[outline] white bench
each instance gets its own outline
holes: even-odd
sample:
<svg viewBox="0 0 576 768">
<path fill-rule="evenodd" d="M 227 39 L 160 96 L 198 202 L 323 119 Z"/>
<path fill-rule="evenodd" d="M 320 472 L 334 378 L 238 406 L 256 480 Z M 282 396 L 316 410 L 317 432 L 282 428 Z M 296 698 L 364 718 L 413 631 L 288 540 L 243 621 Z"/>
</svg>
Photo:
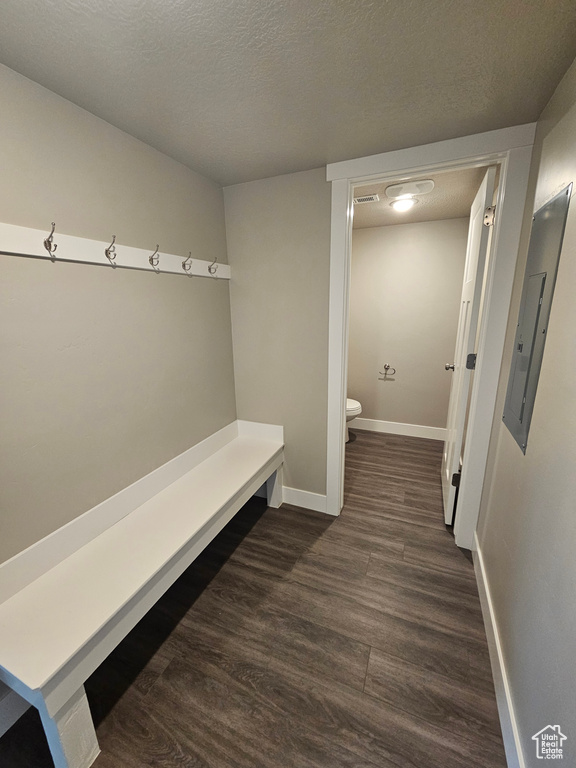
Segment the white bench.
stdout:
<svg viewBox="0 0 576 768">
<path fill-rule="evenodd" d="M 0 736 L 30 704 L 38 708 L 56 768 L 88 768 L 96 759 L 99 749 L 83 685 L 88 677 L 253 494 L 266 482 L 269 506 L 280 507 L 282 499 L 283 428 L 237 421 L 215 435 L 1 566 L 0 571 L 0 682 L 0 723 Z"/>
</svg>

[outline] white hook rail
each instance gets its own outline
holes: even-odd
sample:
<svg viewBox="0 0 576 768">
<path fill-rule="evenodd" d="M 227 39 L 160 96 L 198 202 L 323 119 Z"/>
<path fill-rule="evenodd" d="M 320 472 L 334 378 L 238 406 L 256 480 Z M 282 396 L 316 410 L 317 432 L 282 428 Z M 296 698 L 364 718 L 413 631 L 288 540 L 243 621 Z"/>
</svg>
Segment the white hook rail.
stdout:
<svg viewBox="0 0 576 768">
<path fill-rule="evenodd" d="M 104 242 L 58 233 L 56 225 L 52 224 L 52 231 L 34 229 L 0 222 L 0 254 L 41 259 L 56 263 L 61 261 L 65 262 L 82 263 L 108 267 L 131 269 L 188 276 L 210 277 L 214 279 L 230 279 L 231 274 L 229 264 L 218 264 L 217 272 L 212 271 L 216 260 L 195 259 L 190 256 L 185 260 L 186 266 L 183 272 L 183 256 L 159 252 L 158 246 L 151 258 L 150 250 L 121 245 L 115 242 L 116 235 Z"/>
</svg>

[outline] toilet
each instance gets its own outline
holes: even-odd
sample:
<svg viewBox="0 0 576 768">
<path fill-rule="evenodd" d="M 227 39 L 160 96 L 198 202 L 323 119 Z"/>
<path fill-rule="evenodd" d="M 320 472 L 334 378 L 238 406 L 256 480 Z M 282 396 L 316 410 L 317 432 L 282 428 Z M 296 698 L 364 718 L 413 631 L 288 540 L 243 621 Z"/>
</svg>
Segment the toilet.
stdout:
<svg viewBox="0 0 576 768">
<path fill-rule="evenodd" d="M 353 399 L 347 398 L 346 403 L 346 422 L 348 422 L 361 415 L 362 411 L 361 404 L 357 401 Z M 346 434 L 345 439 L 347 443 L 349 440 L 349 432 L 347 424 L 346 425 Z"/>
</svg>

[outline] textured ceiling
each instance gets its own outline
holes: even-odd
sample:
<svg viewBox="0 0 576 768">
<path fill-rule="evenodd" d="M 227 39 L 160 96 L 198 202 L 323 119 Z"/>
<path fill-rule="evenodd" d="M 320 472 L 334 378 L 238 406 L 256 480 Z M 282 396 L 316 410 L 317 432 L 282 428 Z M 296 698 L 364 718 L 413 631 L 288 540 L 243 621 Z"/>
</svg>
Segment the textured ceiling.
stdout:
<svg viewBox="0 0 576 768">
<path fill-rule="evenodd" d="M 353 225 L 354 229 L 466 217 L 470 215 L 470 208 L 487 168 L 471 168 L 463 170 L 431 174 L 414 179 L 414 181 L 424 178 L 433 180 L 435 184 L 433 192 L 416 197 L 418 203 L 407 212 L 397 212 L 390 207 L 391 199 L 386 196 L 385 189 L 392 184 L 399 183 L 404 179 L 390 180 L 355 187 L 354 197 L 376 193 L 380 196 L 379 202 L 358 204 L 354 207 Z"/>
<path fill-rule="evenodd" d="M 224 184 L 312 168 L 331 162 L 536 120 L 576 53 L 576 3 L 572 0 L 402 0 L 33 0 L 2 0 L 0 7 L 0 61 L 198 171 Z"/>
</svg>

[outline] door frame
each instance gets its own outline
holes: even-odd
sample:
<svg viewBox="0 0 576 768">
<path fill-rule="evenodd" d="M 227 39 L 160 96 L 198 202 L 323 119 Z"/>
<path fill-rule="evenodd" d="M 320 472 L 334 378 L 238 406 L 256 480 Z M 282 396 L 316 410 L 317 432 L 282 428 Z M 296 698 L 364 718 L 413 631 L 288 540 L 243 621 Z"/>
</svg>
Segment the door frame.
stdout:
<svg viewBox="0 0 576 768">
<path fill-rule="evenodd" d="M 456 545 L 473 550 L 496 399 L 507 321 L 520 238 L 536 124 L 523 125 L 327 165 L 327 181 L 332 183 L 330 267 L 327 436 L 327 487 L 326 512 L 338 516 L 343 506 L 345 441 L 345 409 L 348 362 L 349 281 L 351 260 L 353 193 L 356 185 L 390 177 L 413 176 L 444 170 L 495 164 L 500 164 L 500 177 L 496 202 L 497 210 L 488 267 L 484 304 L 479 333 L 478 353 L 471 400 L 455 528 Z"/>
</svg>

